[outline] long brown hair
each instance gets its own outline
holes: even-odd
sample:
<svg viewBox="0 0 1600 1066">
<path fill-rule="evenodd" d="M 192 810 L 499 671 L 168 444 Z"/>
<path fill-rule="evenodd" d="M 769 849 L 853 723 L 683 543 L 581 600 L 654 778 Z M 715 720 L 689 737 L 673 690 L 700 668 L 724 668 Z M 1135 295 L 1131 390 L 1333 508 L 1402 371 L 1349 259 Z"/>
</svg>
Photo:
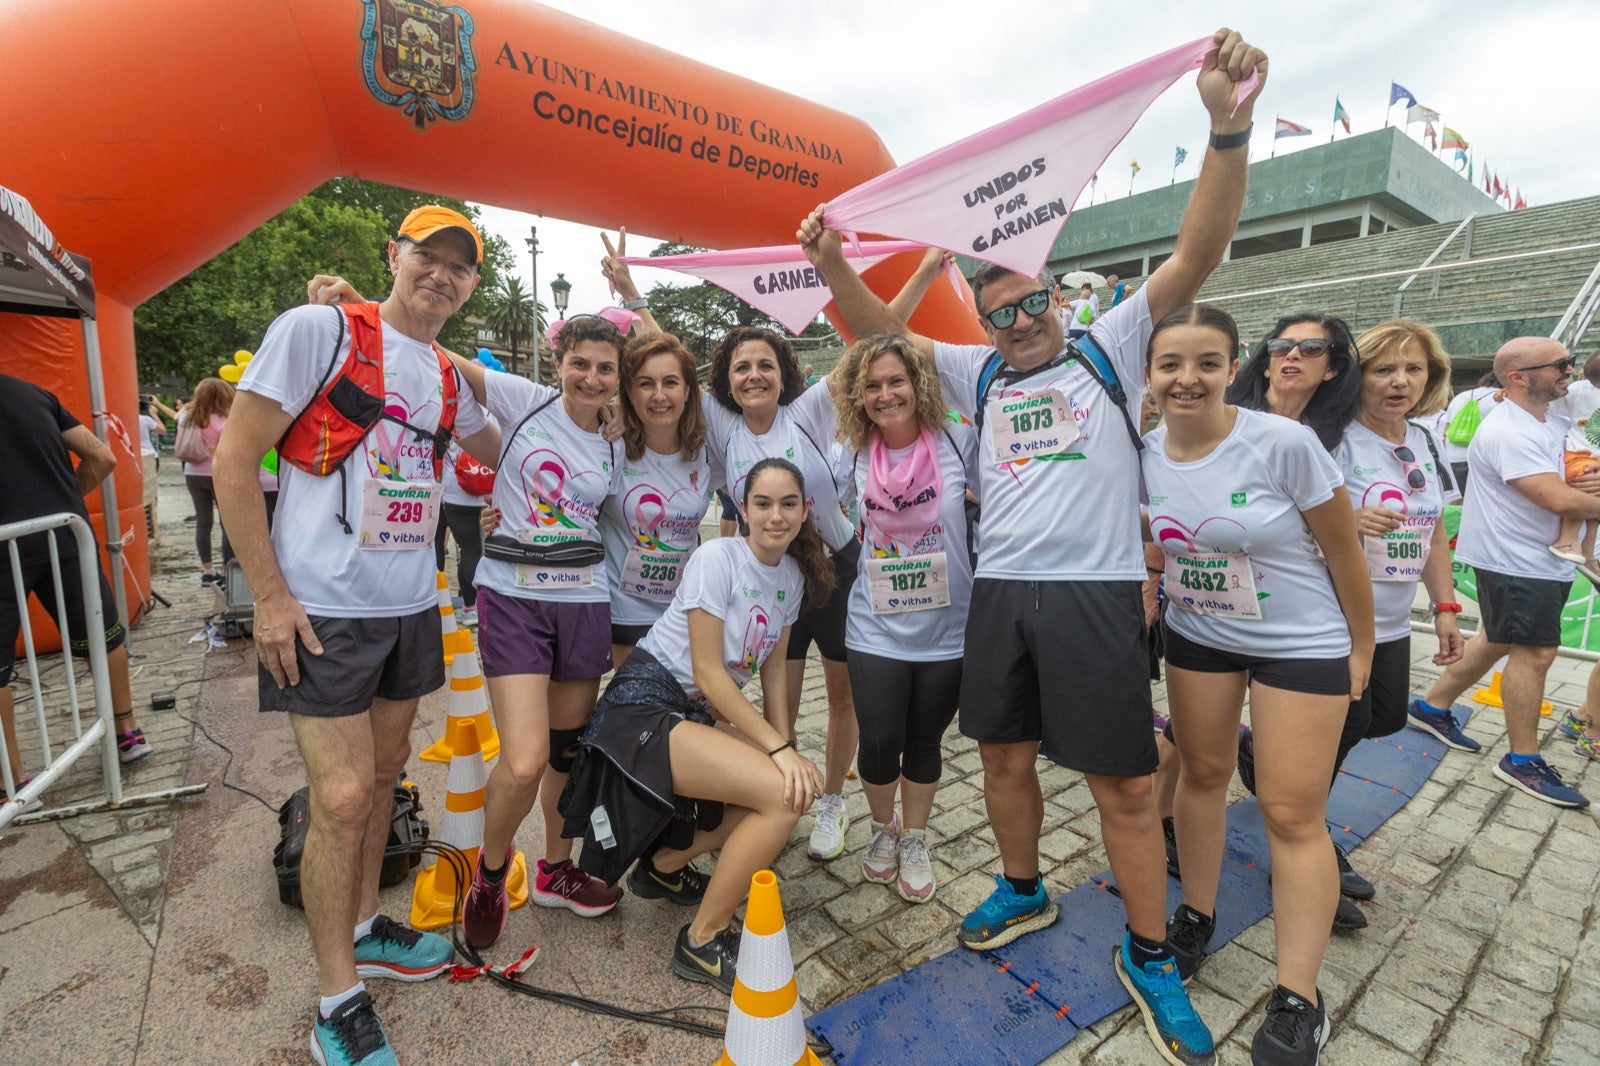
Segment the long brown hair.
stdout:
<svg viewBox="0 0 1600 1066">
<path fill-rule="evenodd" d="M 946 413 L 940 383 L 931 361 L 904 334 L 880 333 L 858 339 L 844 354 L 834 380 L 840 382 L 833 395 L 839 423 L 838 438 L 858 452 L 864 451 L 874 426 L 866 413 L 865 380 L 878 358 L 893 355 L 901 360 L 914 392 L 917 419 L 922 428 L 936 428 L 945 421 Z"/>
<path fill-rule="evenodd" d="M 213 416 L 228 417 L 234 395 L 234 388 L 221 378 L 209 377 L 201 380 L 195 389 L 184 411 L 185 422 L 204 429 Z"/>
<path fill-rule="evenodd" d="M 813 516 L 808 515 L 786 552 L 798 562 L 804 582 L 803 609 L 816 609 L 826 604 L 833 592 L 836 580 L 833 564 L 828 555 Z M 745 480 L 741 504 L 747 513 L 750 492 L 759 475 L 771 469 L 785 472 L 793 478 L 803 499 L 806 491 L 804 477 L 798 467 L 785 459 L 770 457 L 758 461 L 750 470 Z"/>
<path fill-rule="evenodd" d="M 652 357 L 663 354 L 674 356 L 687 387 L 686 402 L 677 427 L 682 459 L 692 461 L 701 450 L 706 434 L 699 381 L 693 356 L 682 344 L 677 336 L 666 333 L 651 333 L 629 339 L 622 357 L 620 399 L 624 425 L 623 436 L 626 454 L 630 460 L 639 460 L 645 452 L 644 430 L 639 414 L 634 408 L 629 393 L 629 387 L 634 377 Z"/>
</svg>

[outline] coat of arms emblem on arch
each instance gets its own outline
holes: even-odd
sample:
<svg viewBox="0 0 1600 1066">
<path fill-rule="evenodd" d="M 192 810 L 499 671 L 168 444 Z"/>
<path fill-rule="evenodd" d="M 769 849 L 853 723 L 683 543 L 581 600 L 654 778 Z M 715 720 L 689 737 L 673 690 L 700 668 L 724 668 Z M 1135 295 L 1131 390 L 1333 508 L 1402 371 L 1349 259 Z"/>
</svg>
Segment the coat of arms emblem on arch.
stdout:
<svg viewBox="0 0 1600 1066">
<path fill-rule="evenodd" d="M 421 131 L 434 119 L 460 120 L 470 112 L 474 98 L 473 75 L 477 67 L 471 51 L 472 17 L 463 7 L 441 5 L 430 0 L 360 0 L 365 9 L 361 33 L 364 43 L 361 65 L 368 90 L 382 103 L 400 108 Z"/>
</svg>

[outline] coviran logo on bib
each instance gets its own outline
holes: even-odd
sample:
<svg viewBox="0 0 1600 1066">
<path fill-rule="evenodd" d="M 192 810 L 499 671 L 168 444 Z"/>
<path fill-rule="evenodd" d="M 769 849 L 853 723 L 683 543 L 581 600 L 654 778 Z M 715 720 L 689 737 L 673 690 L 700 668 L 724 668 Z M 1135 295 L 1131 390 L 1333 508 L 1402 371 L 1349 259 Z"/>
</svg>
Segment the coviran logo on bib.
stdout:
<svg viewBox="0 0 1600 1066">
<path fill-rule="evenodd" d="M 474 98 L 473 72 L 477 69 L 469 41 L 475 25 L 466 9 L 456 6 L 445 7 L 430 0 L 360 0 L 365 9 L 361 33 L 364 43 L 362 58 L 363 73 L 368 90 L 380 102 L 401 109 L 420 131 L 433 119 L 460 120 L 470 112 Z"/>
</svg>

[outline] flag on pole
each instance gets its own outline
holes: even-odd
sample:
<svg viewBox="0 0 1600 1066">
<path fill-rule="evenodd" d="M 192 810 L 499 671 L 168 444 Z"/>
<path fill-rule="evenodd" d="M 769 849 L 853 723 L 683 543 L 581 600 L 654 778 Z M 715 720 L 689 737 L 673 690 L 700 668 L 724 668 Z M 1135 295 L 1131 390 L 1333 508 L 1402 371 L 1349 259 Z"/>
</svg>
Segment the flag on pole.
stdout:
<svg viewBox="0 0 1600 1066">
<path fill-rule="evenodd" d="M 1305 126 L 1277 117 L 1275 121 L 1275 128 L 1274 139 L 1310 135 L 1313 131 Z"/>
<path fill-rule="evenodd" d="M 1469 148 L 1471 146 L 1459 132 L 1449 127 L 1443 127 L 1443 139 L 1439 146 L 1444 150 L 1456 149 L 1460 150 Z"/>
<path fill-rule="evenodd" d="M 1344 108 L 1340 99 L 1336 96 L 1336 102 L 1333 117 L 1334 122 L 1343 125 L 1344 129 L 1348 135 L 1351 131 L 1351 124 L 1350 117 L 1346 109 Z"/>
<path fill-rule="evenodd" d="M 1519 188 L 1517 192 L 1514 204 L 1512 210 L 1518 210 L 1526 208 L 1526 203 L 1521 193 Z"/>
<path fill-rule="evenodd" d="M 1132 174 L 1135 175 L 1141 171 L 1142 169 L 1135 159 L 1130 164 Z"/>
<path fill-rule="evenodd" d="M 1403 100 L 1409 105 L 1415 106 L 1417 101 L 1414 95 L 1407 89 L 1396 82 L 1392 82 L 1389 103 L 1390 107 Z"/>
<path fill-rule="evenodd" d="M 1459 169 L 1462 165 L 1466 166 L 1469 179 L 1471 167 L 1469 155 L 1465 149 L 1456 148 L 1454 163 Z"/>
<path fill-rule="evenodd" d="M 1493 175 L 1492 186 L 1492 195 L 1497 199 L 1503 195 L 1504 191 L 1497 173 Z"/>
<path fill-rule="evenodd" d="M 1420 104 L 1415 104 L 1407 110 L 1407 125 L 1420 121 L 1429 123 L 1440 121 L 1440 115 L 1437 111 Z"/>
<path fill-rule="evenodd" d="M 1484 183 L 1484 193 L 1492 195 L 1492 190 L 1489 169 L 1486 164 Z"/>
<path fill-rule="evenodd" d="M 1425 123 L 1424 136 L 1432 150 L 1437 151 L 1440 149 L 1437 131 L 1432 122 Z"/>
<path fill-rule="evenodd" d="M 1187 150 L 1182 147 L 1177 147 L 1175 151 L 1174 168 L 1183 164 L 1187 156 Z"/>
</svg>

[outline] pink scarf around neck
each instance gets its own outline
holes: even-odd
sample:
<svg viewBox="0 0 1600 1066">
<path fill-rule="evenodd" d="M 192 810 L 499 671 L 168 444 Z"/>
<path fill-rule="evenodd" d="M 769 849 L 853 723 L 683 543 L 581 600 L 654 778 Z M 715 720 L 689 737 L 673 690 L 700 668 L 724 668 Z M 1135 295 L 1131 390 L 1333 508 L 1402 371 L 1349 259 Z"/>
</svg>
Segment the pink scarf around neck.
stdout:
<svg viewBox="0 0 1600 1066">
<path fill-rule="evenodd" d="M 933 430 L 924 426 L 905 460 L 895 465 L 880 433 L 872 433 L 868 446 L 868 468 L 863 495 L 862 515 L 871 535 L 872 542 L 882 547 L 894 545 L 908 553 L 916 542 L 937 524 L 943 481 Z"/>
</svg>

